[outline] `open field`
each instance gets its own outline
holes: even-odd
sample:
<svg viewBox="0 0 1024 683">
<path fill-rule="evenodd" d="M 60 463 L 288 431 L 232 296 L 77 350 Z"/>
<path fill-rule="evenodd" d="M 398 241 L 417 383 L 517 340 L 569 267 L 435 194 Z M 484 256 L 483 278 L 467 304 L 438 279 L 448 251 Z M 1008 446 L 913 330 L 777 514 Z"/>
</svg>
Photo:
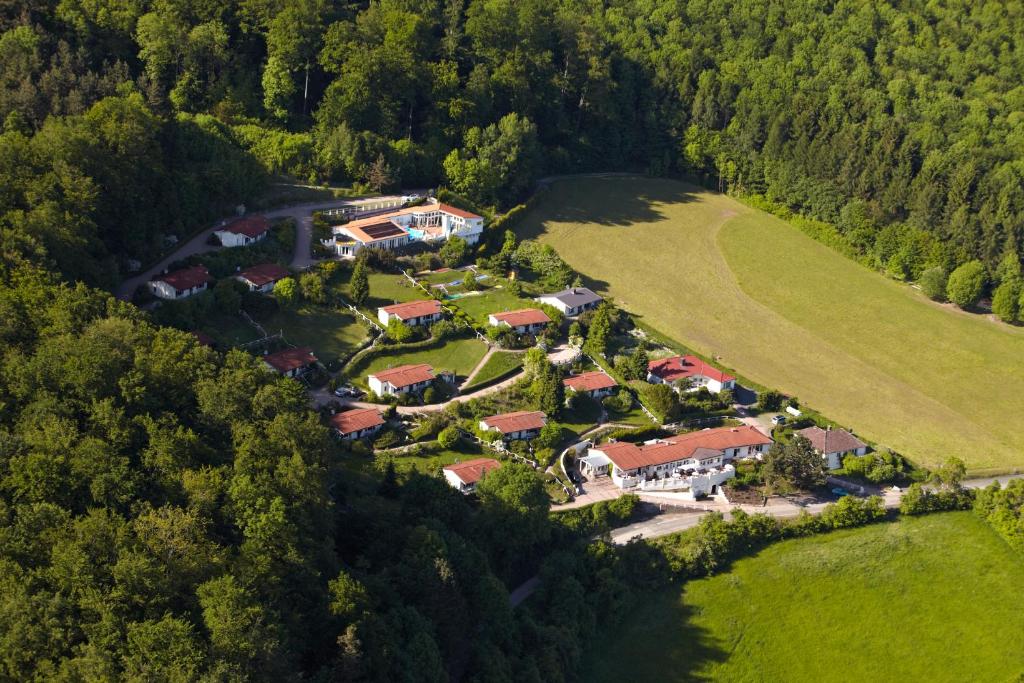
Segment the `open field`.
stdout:
<svg viewBox="0 0 1024 683">
<path fill-rule="evenodd" d="M 256 340 L 260 337 L 258 330 L 239 315 L 216 315 L 209 318 L 201 327 L 201 331 L 209 335 L 222 347 L 232 347 Z"/>
<path fill-rule="evenodd" d="M 495 351 L 473 379 L 473 383 L 462 388 L 463 392 L 509 374 L 522 367 L 525 354 L 502 351 Z"/>
<path fill-rule="evenodd" d="M 1024 562 L 986 524 L 969 511 L 916 518 L 774 544 L 753 557 L 740 560 L 726 573 L 686 584 L 680 597 L 678 590 L 652 595 L 635 607 L 612 641 L 597 648 L 582 679 L 596 683 L 625 680 L 646 681 L 919 681 L 1014 680 L 1024 669 L 1024 603 L 1018 588 L 1024 577 Z"/>
<path fill-rule="evenodd" d="M 292 344 L 311 346 L 322 362 L 329 362 L 350 353 L 367 339 L 368 333 L 364 325 L 357 321 L 355 315 L 323 307 L 306 307 L 294 310 L 280 309 L 267 321 L 262 323 L 269 334 L 283 332 L 286 339 Z"/>
<path fill-rule="evenodd" d="M 497 281 L 497 286 L 493 286 L 495 279 L 491 278 L 479 293 L 466 295 L 447 303 L 460 309 L 481 325 L 486 325 L 488 321 L 488 316 L 492 313 L 536 307 L 537 303 L 527 298 L 519 297 L 512 294 L 502 286 L 508 282 L 502 279 Z"/>
<path fill-rule="evenodd" d="M 927 465 L 957 454 L 976 473 L 1024 468 L 1024 431 L 1018 428 L 1024 404 L 1024 331 L 934 304 L 913 289 L 860 266 L 811 239 L 786 222 L 726 197 L 675 181 L 644 178 L 590 178 L 556 182 L 520 225 L 520 237 L 537 237 L 550 244 L 597 289 L 662 332 L 760 384 L 783 390 L 868 438 Z"/>
<path fill-rule="evenodd" d="M 409 364 L 425 363 L 431 365 L 435 371 L 446 370 L 453 371 L 460 377 L 465 377 L 482 359 L 487 349 L 484 343 L 475 338 L 463 338 L 446 341 L 441 347 L 410 351 L 403 353 L 391 353 L 374 357 L 367 362 L 360 361 L 357 366 L 351 366 L 345 371 L 350 380 L 365 389 L 367 375 L 392 367 Z"/>
</svg>

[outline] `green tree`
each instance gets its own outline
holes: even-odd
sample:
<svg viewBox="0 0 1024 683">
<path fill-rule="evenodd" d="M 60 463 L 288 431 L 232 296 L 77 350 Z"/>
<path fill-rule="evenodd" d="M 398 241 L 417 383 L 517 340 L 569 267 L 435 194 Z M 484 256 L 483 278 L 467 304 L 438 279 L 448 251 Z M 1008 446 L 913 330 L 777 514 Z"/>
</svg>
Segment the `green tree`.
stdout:
<svg viewBox="0 0 1024 683">
<path fill-rule="evenodd" d="M 784 445 L 780 443 L 774 443 L 765 458 L 763 471 L 767 487 L 774 489 L 784 482 L 805 489 L 820 485 L 825 482 L 824 458 L 816 451 L 808 439 L 797 434 L 790 442 Z"/>
<path fill-rule="evenodd" d="M 976 260 L 965 263 L 958 267 L 950 274 L 947 286 L 947 297 L 960 308 L 966 309 L 975 306 L 983 294 L 986 282 L 986 272 L 984 264 Z"/>
<path fill-rule="evenodd" d="M 481 204 L 496 204 L 507 205 L 522 195 L 534 182 L 539 165 L 540 155 L 536 125 L 512 112 L 505 116 L 497 123 L 482 129 L 475 126 L 466 132 L 461 149 L 454 150 L 444 159 L 444 170 L 454 190 Z"/>
<path fill-rule="evenodd" d="M 439 252 L 439 256 L 446 266 L 453 268 L 460 265 L 466 260 L 469 255 L 470 249 L 468 243 L 463 239 L 457 236 L 451 236 L 441 248 Z M 472 273 L 467 273 L 467 283 L 471 281 L 475 282 Z"/>
<path fill-rule="evenodd" d="M 294 307 L 299 301 L 299 288 L 294 278 L 290 277 L 285 277 L 280 280 L 274 285 L 273 292 L 276 299 L 285 307 Z"/>
<path fill-rule="evenodd" d="M 453 449 L 460 440 L 460 433 L 457 427 L 453 426 L 447 426 L 438 433 L 437 440 L 439 445 L 445 449 Z"/>
<path fill-rule="evenodd" d="M 1022 294 L 1021 278 L 1011 276 L 1004 279 L 995 290 L 992 300 L 992 311 L 1003 322 L 1012 323 L 1018 321 L 1020 301 Z"/>
<path fill-rule="evenodd" d="M 353 304 L 360 307 L 364 305 L 369 295 L 369 283 L 365 258 L 357 258 L 352 273 L 349 284 L 349 294 Z"/>
<path fill-rule="evenodd" d="M 398 318 L 392 318 L 388 323 L 386 329 L 387 336 L 394 341 L 399 343 L 403 343 L 410 340 L 413 335 L 413 329 Z"/>
<path fill-rule="evenodd" d="M 326 303 L 326 292 L 323 279 L 318 273 L 312 272 L 302 273 L 299 279 L 299 287 L 301 291 L 303 299 L 314 303 L 321 304 Z"/>
<path fill-rule="evenodd" d="M 927 269 L 923 272 L 919 281 L 920 286 L 925 295 L 934 300 L 939 301 L 946 301 L 947 277 L 943 268 L 939 267 L 933 267 Z"/>
<path fill-rule="evenodd" d="M 612 306 L 605 302 L 597 308 L 590 322 L 584 347 L 587 352 L 603 358 L 607 351 L 608 345 L 612 332 Z"/>
</svg>

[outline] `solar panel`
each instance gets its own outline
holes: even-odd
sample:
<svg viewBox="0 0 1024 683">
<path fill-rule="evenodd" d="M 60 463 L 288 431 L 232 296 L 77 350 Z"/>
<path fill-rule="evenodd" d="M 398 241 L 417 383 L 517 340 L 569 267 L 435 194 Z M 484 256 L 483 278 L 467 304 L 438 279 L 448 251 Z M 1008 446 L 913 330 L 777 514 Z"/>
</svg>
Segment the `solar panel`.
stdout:
<svg viewBox="0 0 1024 683">
<path fill-rule="evenodd" d="M 376 240 L 383 238 L 405 235 L 405 231 L 393 223 L 389 222 L 383 222 L 375 225 L 361 227 L 362 231 L 372 239 Z"/>
</svg>

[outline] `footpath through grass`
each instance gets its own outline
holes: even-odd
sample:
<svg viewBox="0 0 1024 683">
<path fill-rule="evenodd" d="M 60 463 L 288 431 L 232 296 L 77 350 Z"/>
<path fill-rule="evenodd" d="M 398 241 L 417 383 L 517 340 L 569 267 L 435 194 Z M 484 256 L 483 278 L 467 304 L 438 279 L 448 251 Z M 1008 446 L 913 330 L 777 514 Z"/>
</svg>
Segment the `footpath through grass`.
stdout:
<svg viewBox="0 0 1024 683">
<path fill-rule="evenodd" d="M 737 371 L 755 382 L 791 393 L 840 423 L 927 466 L 957 454 L 975 472 L 1024 468 L 1024 432 L 1014 417 L 1024 412 L 1024 331 L 933 304 L 914 290 L 859 265 L 809 238 L 790 224 L 724 196 L 671 180 L 615 177 L 568 180 L 554 183 L 518 228 L 519 237 L 535 237 L 550 244 L 597 289 L 659 331 Z"/>
<path fill-rule="evenodd" d="M 484 343 L 475 338 L 449 339 L 440 347 L 403 352 L 399 350 L 374 357 L 360 362 L 346 369 L 346 374 L 352 382 L 365 389 L 367 375 L 389 368 L 409 364 L 428 364 L 436 371 L 447 370 L 455 372 L 459 377 L 465 377 L 482 359 L 487 349 Z"/>
<path fill-rule="evenodd" d="M 728 573 L 688 583 L 683 590 L 657 594 L 635 607 L 625 627 L 615 629 L 615 636 L 594 651 L 582 680 L 598 683 L 626 680 L 643 681 L 969 681 L 1015 680 L 1024 669 L 1024 599 L 1018 589 L 1024 579 L 1024 562 L 972 511 L 927 516 L 774 544 L 756 556 L 737 561 Z"/>
<path fill-rule="evenodd" d="M 473 383 L 461 389 L 464 393 L 510 374 L 523 366 L 525 354 L 505 351 L 495 351 L 473 379 Z"/>
</svg>

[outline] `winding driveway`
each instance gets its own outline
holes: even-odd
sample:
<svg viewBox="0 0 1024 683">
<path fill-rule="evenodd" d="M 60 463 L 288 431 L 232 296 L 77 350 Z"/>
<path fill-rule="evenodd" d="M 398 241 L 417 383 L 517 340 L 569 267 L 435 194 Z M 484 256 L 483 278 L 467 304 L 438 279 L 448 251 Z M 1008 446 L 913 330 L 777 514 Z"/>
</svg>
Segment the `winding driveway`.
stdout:
<svg viewBox="0 0 1024 683">
<path fill-rule="evenodd" d="M 400 199 L 400 195 L 385 196 L 347 199 L 300 204 L 271 210 L 260 213 L 271 220 L 286 218 L 294 219 L 297 227 L 296 231 L 295 250 L 290 264 L 293 269 L 305 269 L 316 261 L 311 257 L 312 231 L 312 214 L 318 210 L 344 207 Z M 123 281 L 116 289 L 115 295 L 122 300 L 131 300 L 132 296 L 137 288 L 165 270 L 174 261 L 182 260 L 194 255 L 218 250 L 223 247 L 208 244 L 208 239 L 213 232 L 221 227 L 222 223 L 218 222 L 194 236 L 150 268 Z"/>
</svg>

